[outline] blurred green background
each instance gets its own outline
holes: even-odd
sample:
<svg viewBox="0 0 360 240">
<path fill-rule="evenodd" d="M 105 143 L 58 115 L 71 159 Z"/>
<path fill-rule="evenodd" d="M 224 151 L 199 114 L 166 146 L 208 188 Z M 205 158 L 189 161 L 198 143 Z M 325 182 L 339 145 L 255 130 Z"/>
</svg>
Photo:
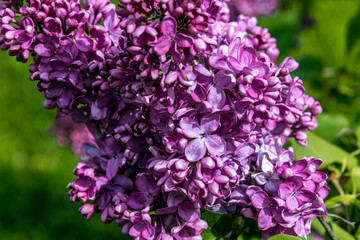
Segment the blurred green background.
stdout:
<svg viewBox="0 0 360 240">
<path fill-rule="evenodd" d="M 330 211 L 356 222 L 355 228 L 349 228 L 343 222 L 331 219 L 334 231 L 344 239 L 360 239 L 360 201 L 358 195 L 360 188 L 360 171 L 358 159 L 360 140 L 360 0 L 283 0 L 278 11 L 273 15 L 259 18 L 259 25 L 268 28 L 272 36 L 277 38 L 280 51 L 279 63 L 285 56 L 292 56 L 301 64 L 293 76 L 298 75 L 304 82 L 307 93 L 319 100 L 325 113 L 318 117 L 319 126 L 314 134 L 309 135 L 309 148 L 301 148 L 290 142 L 294 146 L 297 158 L 313 155 L 324 158 L 323 170 L 340 181 L 345 196 L 339 197 L 338 189 L 333 185 L 327 206 Z M 77 211 L 79 204 L 70 203 L 67 194 L 66 185 L 75 179 L 72 171 L 78 161 L 69 148 L 60 148 L 50 130 L 57 112 L 43 109 L 42 105 L 43 97 L 36 90 L 36 83 L 28 80 L 28 66 L 17 62 L 5 52 L 0 52 L 1 83 L 0 88 L 0 239 L 45 239 L 121 239 L 121 232 L 113 222 L 110 226 L 100 223 L 98 214 L 88 223 Z M 316 221 L 314 225 L 316 231 L 324 232 Z"/>
</svg>

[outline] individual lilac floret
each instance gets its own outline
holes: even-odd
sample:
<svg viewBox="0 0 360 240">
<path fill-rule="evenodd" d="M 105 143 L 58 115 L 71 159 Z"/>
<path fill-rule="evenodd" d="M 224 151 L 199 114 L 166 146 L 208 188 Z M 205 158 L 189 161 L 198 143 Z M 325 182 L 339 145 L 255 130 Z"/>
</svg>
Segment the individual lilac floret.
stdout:
<svg viewBox="0 0 360 240">
<path fill-rule="evenodd" d="M 292 177 L 287 179 L 285 183 L 280 184 L 279 189 L 279 195 L 286 203 L 286 207 L 291 211 L 297 210 L 305 204 L 310 203 L 314 201 L 316 197 L 314 193 L 310 190 L 302 187 L 303 186 L 302 182 L 302 178 L 296 177 Z"/>
<path fill-rule="evenodd" d="M 215 156 L 222 154 L 225 151 L 226 147 L 225 141 L 218 135 L 212 133 L 216 131 L 219 126 L 219 122 L 220 118 L 219 115 L 208 115 L 201 118 L 201 122 L 199 126 L 198 122 L 189 118 L 183 118 L 179 123 L 182 130 L 185 135 L 190 138 L 196 138 L 189 142 L 185 149 L 185 156 L 190 162 L 194 162 L 199 160 L 204 157 L 206 151 Z"/>
<path fill-rule="evenodd" d="M 151 219 L 149 215 L 147 213 L 133 212 L 130 215 L 130 217 L 131 223 L 135 224 L 130 228 L 129 233 L 129 235 L 135 239 L 140 239 L 138 240 L 147 239 L 154 239 L 155 231 L 155 230 L 151 223 Z"/>
</svg>

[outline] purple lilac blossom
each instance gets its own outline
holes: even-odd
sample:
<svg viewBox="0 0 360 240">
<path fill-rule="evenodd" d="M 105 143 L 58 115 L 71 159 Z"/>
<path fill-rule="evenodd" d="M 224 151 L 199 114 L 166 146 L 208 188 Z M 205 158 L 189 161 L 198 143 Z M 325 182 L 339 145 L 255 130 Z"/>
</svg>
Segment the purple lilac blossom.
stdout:
<svg viewBox="0 0 360 240">
<path fill-rule="evenodd" d="M 16 57 L 18 61 L 26 62 L 31 56 L 34 62 L 30 64 L 30 79 L 38 82 L 37 89 L 45 96 L 44 107 L 58 109 L 58 117 L 71 117 L 72 121 L 86 125 L 93 138 L 93 143 L 83 143 L 81 161 L 75 169 L 76 180 L 68 185 L 70 200 L 85 202 L 79 211 L 87 219 L 100 212 L 102 222 L 116 221 L 123 233 L 138 239 L 201 239 L 201 232 L 209 226 L 201 217 L 200 208 L 221 213 L 240 213 L 257 221 L 265 239 L 275 234 L 286 233 L 303 237 L 310 233 L 311 218 L 326 214 L 323 200 L 330 191 L 326 184 L 326 174 L 316 170 L 322 161 L 313 157 L 302 159 L 294 163 L 293 149 L 283 150 L 283 144 L 291 136 L 301 145 L 306 145 L 306 131 L 316 129 L 316 117 L 322 110 L 318 102 L 306 94 L 300 79 L 290 75 L 299 65 L 292 57 L 285 58 L 278 67 L 275 63 L 279 54 L 276 43 L 267 30 L 256 25 L 256 18 L 240 15 L 236 21 L 229 22 L 230 14 L 227 0 L 152 0 L 119 0 L 118 8 L 108 0 L 84 0 L 83 7 L 78 0 L 27 0 L 24 6 L 18 6 L 9 1 L 0 2 L 0 47 Z"/>
</svg>

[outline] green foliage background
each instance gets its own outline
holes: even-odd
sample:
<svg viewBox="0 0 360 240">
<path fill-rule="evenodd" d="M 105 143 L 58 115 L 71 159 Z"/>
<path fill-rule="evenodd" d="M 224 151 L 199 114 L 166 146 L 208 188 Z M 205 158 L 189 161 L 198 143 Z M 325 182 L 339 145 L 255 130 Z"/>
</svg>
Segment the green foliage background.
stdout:
<svg viewBox="0 0 360 240">
<path fill-rule="evenodd" d="M 360 142 L 360 0 L 283 0 L 277 13 L 271 16 L 259 18 L 259 25 L 268 28 L 272 36 L 278 39 L 278 46 L 281 52 L 280 61 L 287 56 L 293 56 L 301 65 L 293 75 L 298 75 L 304 82 L 307 93 L 319 100 L 324 110 L 323 114 L 318 117 L 319 127 L 309 135 L 309 147 L 303 148 L 291 141 L 287 144 L 294 147 L 296 159 L 313 155 L 324 160 L 322 170 L 330 174 L 332 180 L 338 180 L 344 192 L 342 197 L 336 187 L 330 183 L 332 190 L 326 201 L 329 212 L 343 217 L 355 223 L 354 228 L 335 218 L 329 217 L 334 233 L 341 239 L 360 239 L 360 166 L 359 162 Z M 100 223 L 99 216 L 95 216 L 89 223 L 76 211 L 80 205 L 71 203 L 68 199 L 66 185 L 75 179 L 72 172 L 78 161 L 69 148 L 59 148 L 50 130 L 56 113 L 42 108 L 43 97 L 36 90 L 36 83 L 28 80 L 28 66 L 17 62 L 2 51 L 0 57 L 0 201 L 0 238 L 12 240 L 34 239 L 38 240 L 59 239 L 126 239 L 113 222 L 110 226 Z M 256 222 L 245 221 L 239 216 L 223 216 L 203 211 L 203 216 L 213 226 L 203 233 L 204 239 L 218 239 L 226 237 L 230 239 L 259 239 L 261 235 L 256 230 Z M 313 221 L 313 231 L 326 234 L 318 221 Z M 285 236 L 273 239 L 291 239 Z"/>
</svg>

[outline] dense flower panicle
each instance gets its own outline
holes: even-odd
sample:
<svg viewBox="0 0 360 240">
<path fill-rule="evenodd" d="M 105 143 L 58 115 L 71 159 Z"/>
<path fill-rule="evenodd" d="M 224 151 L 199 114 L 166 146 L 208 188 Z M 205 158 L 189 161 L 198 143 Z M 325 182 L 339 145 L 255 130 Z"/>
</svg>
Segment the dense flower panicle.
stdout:
<svg viewBox="0 0 360 240">
<path fill-rule="evenodd" d="M 316 170 L 322 161 L 314 158 L 305 158 L 293 163 L 294 155 L 291 149 L 285 150 L 282 146 L 289 137 L 294 137 L 299 144 L 306 145 L 306 131 L 315 129 L 317 124 L 314 116 L 322 112 L 319 103 L 307 95 L 300 79 L 290 75 L 299 65 L 292 57 L 285 58 L 279 66 L 274 63 L 280 52 L 267 30 L 256 25 L 256 18 L 241 15 L 231 23 L 227 0 L 170 0 L 136 1 L 120 0 L 118 8 L 107 0 L 87 0 L 83 2 L 84 10 L 78 0 L 64 0 L 48 1 L 28 0 L 24 6 L 16 6 L 6 0 L 0 3 L 1 34 L 0 47 L 24 62 L 32 55 L 34 61 L 30 66 L 30 79 L 38 81 L 38 89 L 46 99 L 43 105 L 48 108 L 57 108 L 59 116 L 70 116 L 74 122 L 86 125 L 94 142 L 81 145 L 82 160 L 75 169 L 76 180 L 68 185 L 71 201 L 91 201 L 78 209 L 88 220 L 98 211 L 103 222 L 116 221 L 124 233 L 138 239 L 201 239 L 201 232 L 208 226 L 199 213 L 202 208 L 221 213 L 241 212 L 244 216 L 257 220 L 265 238 L 278 233 L 286 233 L 301 236 L 309 235 L 311 219 L 327 213 L 323 201 L 330 190 L 325 186 L 327 175 Z M 75 141 L 79 142 L 84 139 L 76 134 L 77 130 L 71 129 Z"/>
</svg>

